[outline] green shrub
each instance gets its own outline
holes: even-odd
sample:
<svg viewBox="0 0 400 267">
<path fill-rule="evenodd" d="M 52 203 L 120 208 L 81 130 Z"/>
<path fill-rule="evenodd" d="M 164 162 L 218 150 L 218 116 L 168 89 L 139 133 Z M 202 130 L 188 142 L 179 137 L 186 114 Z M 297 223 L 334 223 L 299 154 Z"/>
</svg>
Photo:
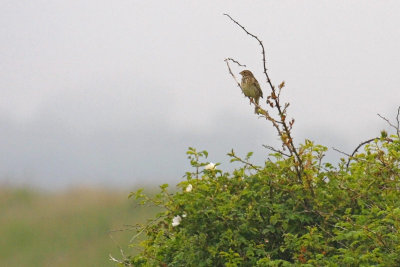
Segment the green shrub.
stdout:
<svg viewBox="0 0 400 267">
<path fill-rule="evenodd" d="M 300 155 L 306 167 L 302 182 L 298 181 L 292 158 L 284 158 L 278 153 L 274 154 L 275 161 L 266 161 L 264 166 L 255 166 L 249 162 L 250 154 L 243 160 L 235 155 L 233 151 L 229 153 L 233 161 L 241 161 L 244 165 L 230 173 L 225 173 L 217 168 L 198 170 L 209 163 L 199 161 L 207 156 L 207 152 L 198 152 L 191 147 L 187 153 L 196 172 L 186 174 L 186 180 L 179 184 L 180 191 L 173 194 L 168 193 L 166 185 L 161 186 L 161 193 L 150 199 L 140 191 L 132 194 L 144 204 L 151 203 L 164 207 L 165 211 L 140 229 L 148 236 L 141 244 L 143 250 L 139 255 L 126 259 L 126 265 L 141 266 L 288 266 L 294 264 L 308 264 L 312 266 L 354 266 L 367 265 L 400 266 L 400 143 L 397 135 L 390 138 L 381 138 L 366 146 L 364 152 L 357 155 L 347 169 L 344 159 L 335 169 L 330 163 L 321 163 L 321 158 L 326 148 L 307 141 L 299 149 Z"/>
</svg>

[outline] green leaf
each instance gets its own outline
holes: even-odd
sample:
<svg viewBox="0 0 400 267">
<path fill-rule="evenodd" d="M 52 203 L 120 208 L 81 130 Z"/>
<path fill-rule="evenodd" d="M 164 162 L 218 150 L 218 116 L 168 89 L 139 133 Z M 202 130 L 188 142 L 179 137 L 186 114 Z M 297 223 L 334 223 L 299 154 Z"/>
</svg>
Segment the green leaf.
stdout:
<svg viewBox="0 0 400 267">
<path fill-rule="evenodd" d="M 161 185 L 160 186 L 161 189 L 165 189 L 170 185 L 168 184 L 163 184 Z"/>
</svg>

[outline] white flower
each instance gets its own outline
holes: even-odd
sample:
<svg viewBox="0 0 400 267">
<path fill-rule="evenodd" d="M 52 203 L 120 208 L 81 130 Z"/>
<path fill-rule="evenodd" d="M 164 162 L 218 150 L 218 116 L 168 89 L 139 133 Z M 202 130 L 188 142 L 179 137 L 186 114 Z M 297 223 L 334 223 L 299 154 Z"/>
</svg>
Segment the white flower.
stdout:
<svg viewBox="0 0 400 267">
<path fill-rule="evenodd" d="M 185 214 L 184 212 L 182 215 L 182 218 L 186 218 L 187 216 L 186 212 Z"/>
<path fill-rule="evenodd" d="M 327 177 L 325 177 L 322 179 L 325 183 L 329 183 L 330 181 L 331 180 Z"/>
<path fill-rule="evenodd" d="M 178 215 L 174 217 L 172 221 L 172 226 L 174 227 L 179 225 L 182 219 L 181 216 Z"/>
<path fill-rule="evenodd" d="M 205 166 L 204 169 L 207 170 L 214 170 L 215 168 L 215 164 L 211 162 Z"/>
<path fill-rule="evenodd" d="M 194 187 L 190 184 L 186 187 L 185 191 L 187 192 L 191 192 L 193 188 Z"/>
</svg>

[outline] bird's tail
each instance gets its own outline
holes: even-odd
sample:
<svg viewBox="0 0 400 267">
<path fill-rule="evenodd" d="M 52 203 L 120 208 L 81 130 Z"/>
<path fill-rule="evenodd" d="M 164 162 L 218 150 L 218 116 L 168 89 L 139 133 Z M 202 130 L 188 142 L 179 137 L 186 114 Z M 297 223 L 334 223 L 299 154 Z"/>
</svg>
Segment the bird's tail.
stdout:
<svg viewBox="0 0 400 267">
<path fill-rule="evenodd" d="M 258 110 L 259 100 L 258 98 L 253 99 L 255 100 L 255 105 L 254 103 L 255 107 L 255 112 L 254 110 L 255 114 L 260 114 Z"/>
</svg>

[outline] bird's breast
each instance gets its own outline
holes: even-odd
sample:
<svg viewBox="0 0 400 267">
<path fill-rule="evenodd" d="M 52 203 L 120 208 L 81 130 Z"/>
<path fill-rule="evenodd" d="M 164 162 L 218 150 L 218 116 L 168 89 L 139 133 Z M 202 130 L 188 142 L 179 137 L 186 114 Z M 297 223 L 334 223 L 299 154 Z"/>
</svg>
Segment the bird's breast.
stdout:
<svg viewBox="0 0 400 267">
<path fill-rule="evenodd" d="M 244 82 L 243 81 L 241 85 L 242 89 L 242 90 L 245 96 L 250 97 L 256 97 L 257 88 L 256 87 L 254 84 L 251 84 Z"/>
</svg>

